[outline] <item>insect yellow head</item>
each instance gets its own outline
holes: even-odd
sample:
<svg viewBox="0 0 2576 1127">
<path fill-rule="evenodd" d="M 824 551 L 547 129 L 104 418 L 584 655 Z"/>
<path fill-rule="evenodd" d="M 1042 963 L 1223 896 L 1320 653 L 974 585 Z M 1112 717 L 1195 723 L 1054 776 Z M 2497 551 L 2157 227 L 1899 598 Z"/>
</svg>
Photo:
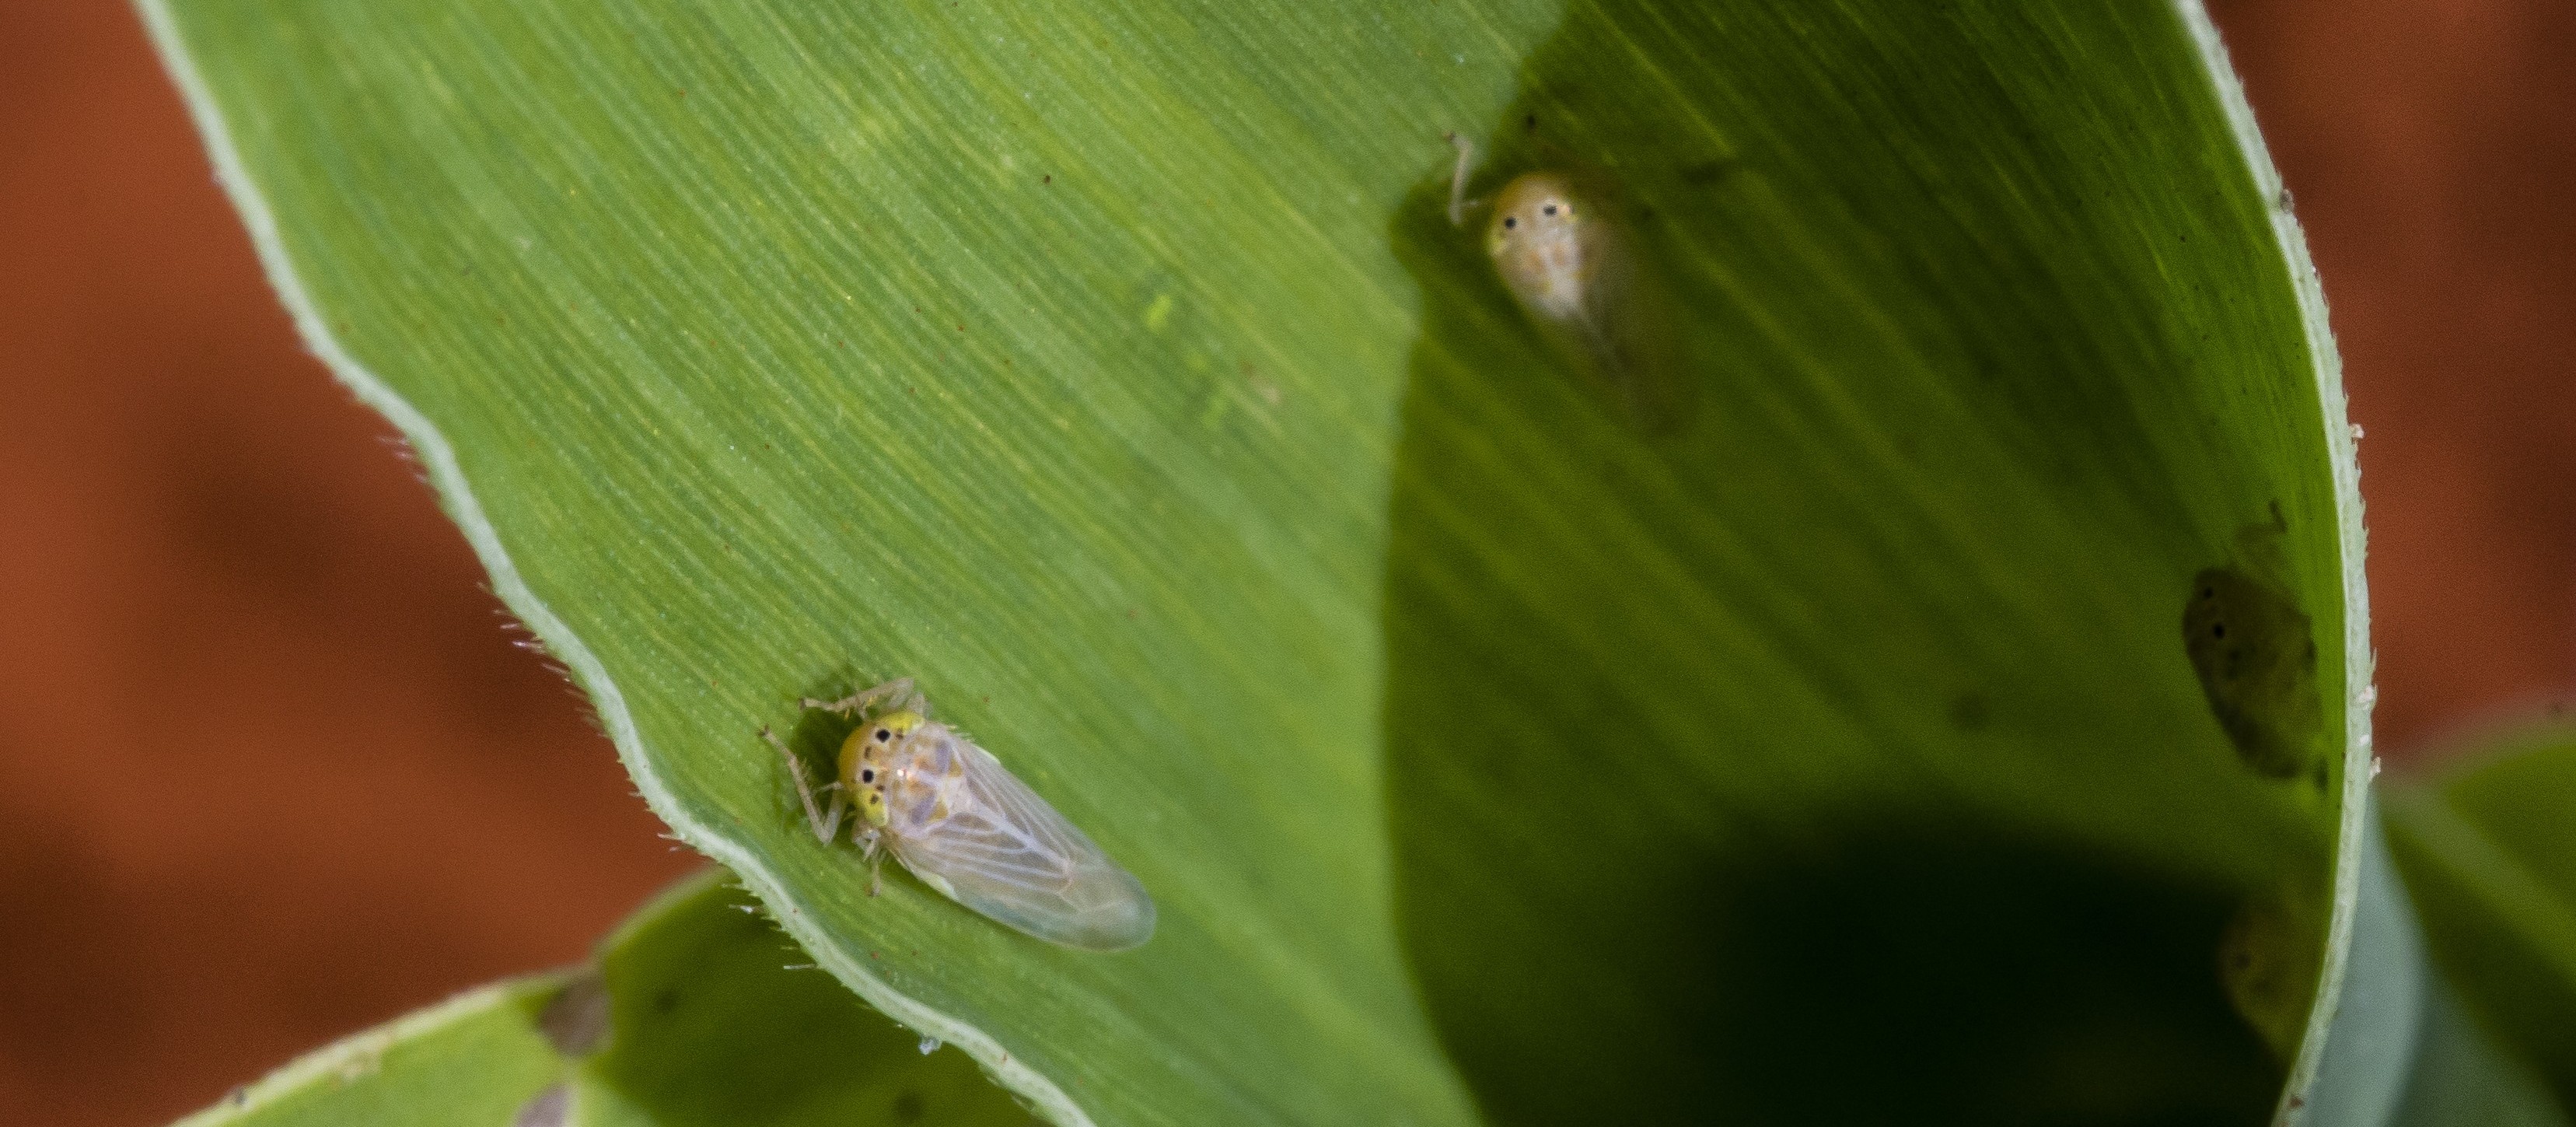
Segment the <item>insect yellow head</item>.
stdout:
<svg viewBox="0 0 2576 1127">
<path fill-rule="evenodd" d="M 872 828 L 887 825 L 889 817 L 886 795 L 887 772 L 895 743 L 927 721 L 912 711 L 899 711 L 872 718 L 851 732 L 843 744 L 839 754 L 840 783 L 849 795 L 864 825 Z"/>
<path fill-rule="evenodd" d="M 1532 172 L 1512 180 L 1498 196 L 1487 234 L 1487 250 L 1507 285 L 1542 318 L 1562 319 L 1576 316 L 1584 296 L 1584 287 L 1602 251 L 1598 239 L 1589 238 L 1590 205 L 1580 202 L 1570 178 L 1555 172 Z"/>
<path fill-rule="evenodd" d="M 1498 255 L 1511 246 L 1535 243 L 1571 231 L 1584 216 L 1569 178 L 1560 173 L 1533 172 L 1518 177 L 1510 182 L 1496 199 L 1493 217 L 1488 228 L 1488 249 Z"/>
</svg>

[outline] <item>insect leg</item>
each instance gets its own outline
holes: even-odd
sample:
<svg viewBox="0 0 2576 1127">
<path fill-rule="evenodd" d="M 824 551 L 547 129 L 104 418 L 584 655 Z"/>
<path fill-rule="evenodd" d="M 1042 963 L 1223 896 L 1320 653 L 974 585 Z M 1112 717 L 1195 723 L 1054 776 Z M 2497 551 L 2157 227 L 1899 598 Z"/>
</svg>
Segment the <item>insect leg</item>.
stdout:
<svg viewBox="0 0 2576 1127">
<path fill-rule="evenodd" d="M 845 793 L 841 793 L 841 784 L 836 782 L 828 785 L 825 789 L 834 791 L 822 826 L 818 832 L 820 837 L 827 842 L 833 840 L 841 819 L 848 810 L 848 800 Z"/>
<path fill-rule="evenodd" d="M 809 821 L 809 826 L 821 841 L 830 842 L 836 829 L 844 798 L 835 794 L 832 818 L 828 823 L 819 811 L 811 789 L 806 779 L 803 764 L 785 744 L 765 724 L 760 730 L 761 737 L 773 745 L 783 757 Z"/>
<path fill-rule="evenodd" d="M 865 832 L 863 840 L 863 854 L 870 864 L 870 878 L 867 893 L 870 897 L 879 896 L 883 855 L 880 847 L 879 830 L 871 829 Z"/>
<path fill-rule="evenodd" d="M 926 703 L 915 689 L 912 678 L 903 677 L 874 686 L 837 701 L 824 701 L 810 697 L 800 698 L 800 706 L 807 709 L 823 709 L 845 716 L 854 714 L 872 705 L 889 699 L 899 707 L 907 703 L 926 707 Z M 918 706 L 913 711 L 923 711 Z"/>
<path fill-rule="evenodd" d="M 930 705 L 925 695 L 918 691 L 912 678 L 901 677 L 877 686 L 867 691 L 867 696 L 883 700 L 891 711 L 910 711 L 927 719 L 930 714 Z"/>
<path fill-rule="evenodd" d="M 1468 177 L 1472 167 L 1474 147 L 1471 141 L 1453 130 L 1443 135 L 1458 150 L 1453 172 L 1448 209 L 1448 216 L 1454 227 L 1464 225 L 1464 211 L 1468 204 L 1464 197 Z"/>
</svg>

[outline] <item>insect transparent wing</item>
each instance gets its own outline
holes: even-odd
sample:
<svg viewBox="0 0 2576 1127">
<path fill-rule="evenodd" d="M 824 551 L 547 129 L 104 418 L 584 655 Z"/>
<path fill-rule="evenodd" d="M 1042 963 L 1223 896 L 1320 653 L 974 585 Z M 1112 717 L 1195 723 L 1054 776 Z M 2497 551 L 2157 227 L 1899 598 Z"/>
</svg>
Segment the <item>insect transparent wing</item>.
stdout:
<svg viewBox="0 0 2576 1127">
<path fill-rule="evenodd" d="M 1081 949 L 1120 950 L 1142 945 L 1153 933 L 1157 911 L 1139 882 L 984 750 L 957 736 L 958 759 L 964 766 L 964 793 L 950 795 L 950 816 L 894 838 L 891 845 L 899 860 L 927 882 L 966 907 L 1033 936 Z"/>
</svg>

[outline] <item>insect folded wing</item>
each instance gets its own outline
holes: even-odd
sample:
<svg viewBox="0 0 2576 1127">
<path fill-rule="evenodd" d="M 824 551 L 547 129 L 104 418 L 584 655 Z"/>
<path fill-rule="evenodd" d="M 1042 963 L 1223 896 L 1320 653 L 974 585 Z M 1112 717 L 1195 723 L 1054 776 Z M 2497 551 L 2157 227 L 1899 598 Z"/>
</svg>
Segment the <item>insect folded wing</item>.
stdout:
<svg viewBox="0 0 2576 1127">
<path fill-rule="evenodd" d="M 1109 951 L 1137 947 L 1151 937 L 1157 919 L 1153 902 L 1137 880 L 984 750 L 959 737 L 954 746 L 964 785 L 949 790 L 947 816 L 928 820 L 891 841 L 898 859 L 923 880 L 966 907 L 1039 938 L 1083 949 Z"/>
</svg>

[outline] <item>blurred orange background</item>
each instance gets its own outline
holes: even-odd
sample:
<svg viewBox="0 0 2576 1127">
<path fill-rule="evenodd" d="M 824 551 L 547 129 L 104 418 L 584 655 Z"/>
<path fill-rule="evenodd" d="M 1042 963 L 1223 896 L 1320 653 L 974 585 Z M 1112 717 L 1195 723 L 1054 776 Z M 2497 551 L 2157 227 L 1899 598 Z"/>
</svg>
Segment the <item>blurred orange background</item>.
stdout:
<svg viewBox="0 0 2576 1127">
<path fill-rule="evenodd" d="M 371 415 L 301 351 L 133 15 L 117 4 L 14 3 L 0 13 L 0 624 L 0 1123 L 149 1124 L 173 1119 L 306 1049 L 492 978 L 568 963 L 651 890 L 695 864 L 670 850 L 564 680 L 513 644 L 473 557 Z M 2223 1 L 2213 4 L 2322 267 L 2363 445 L 2383 753 L 2397 761 L 2467 723 L 2556 701 L 2576 678 L 2576 394 L 2564 369 L 2576 336 L 2576 210 L 2563 201 L 2576 164 L 2576 8 L 2559 0 Z"/>
</svg>

